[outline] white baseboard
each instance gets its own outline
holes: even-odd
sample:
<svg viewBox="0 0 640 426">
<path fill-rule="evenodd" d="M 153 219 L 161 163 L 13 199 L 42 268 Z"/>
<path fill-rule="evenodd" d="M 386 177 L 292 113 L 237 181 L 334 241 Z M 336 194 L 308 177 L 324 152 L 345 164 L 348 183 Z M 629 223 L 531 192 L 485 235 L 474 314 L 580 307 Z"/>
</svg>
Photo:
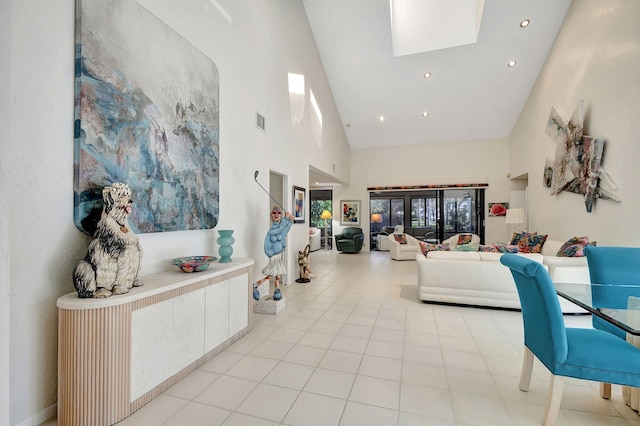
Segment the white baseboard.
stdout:
<svg viewBox="0 0 640 426">
<path fill-rule="evenodd" d="M 38 412 L 29 418 L 15 425 L 18 426 L 38 426 L 48 422 L 49 421 L 55 421 L 57 414 L 57 404 L 54 404 Z"/>
</svg>

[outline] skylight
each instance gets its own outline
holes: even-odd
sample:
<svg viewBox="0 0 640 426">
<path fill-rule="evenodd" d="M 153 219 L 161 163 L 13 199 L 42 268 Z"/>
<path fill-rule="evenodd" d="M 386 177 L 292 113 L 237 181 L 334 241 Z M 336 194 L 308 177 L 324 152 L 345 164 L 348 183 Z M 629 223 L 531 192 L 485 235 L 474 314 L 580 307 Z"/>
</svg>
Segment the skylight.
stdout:
<svg viewBox="0 0 640 426">
<path fill-rule="evenodd" d="M 485 0 L 390 0 L 393 56 L 401 56 L 475 43 L 477 42 Z"/>
</svg>

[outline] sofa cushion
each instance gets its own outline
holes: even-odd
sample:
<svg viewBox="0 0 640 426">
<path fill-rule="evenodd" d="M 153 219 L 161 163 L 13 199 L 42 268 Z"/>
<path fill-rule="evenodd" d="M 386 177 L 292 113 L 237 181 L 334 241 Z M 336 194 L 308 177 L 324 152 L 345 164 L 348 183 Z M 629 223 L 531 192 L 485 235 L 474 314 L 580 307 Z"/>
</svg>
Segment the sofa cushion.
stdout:
<svg viewBox="0 0 640 426">
<path fill-rule="evenodd" d="M 461 245 L 457 245 L 455 249 L 457 251 L 478 251 L 478 247 L 471 244 L 463 244 Z"/>
<path fill-rule="evenodd" d="M 427 259 L 450 260 L 480 260 L 480 256 L 479 252 L 475 251 L 471 252 L 455 251 L 430 251 L 427 255 Z M 452 265 L 453 268 L 456 265 Z"/>
<path fill-rule="evenodd" d="M 494 252 L 479 252 L 480 259 L 483 261 L 494 261 L 499 262 L 500 259 L 503 254 L 504 253 Z"/>
<path fill-rule="evenodd" d="M 596 246 L 596 242 L 589 242 L 588 237 L 573 237 L 564 243 L 557 252 L 556 256 L 561 257 L 584 257 L 583 251 L 585 247 L 589 245 Z"/>
<path fill-rule="evenodd" d="M 498 261 L 504 253 L 480 252 L 479 252 L 481 261 Z M 516 253 L 519 255 L 535 261 L 539 263 L 544 263 L 544 256 L 538 253 Z"/>
<path fill-rule="evenodd" d="M 544 256 L 544 264 L 545 264 L 551 267 L 553 266 L 570 267 L 577 267 L 588 266 L 587 262 L 586 257 L 568 257 L 548 256 Z"/>
</svg>

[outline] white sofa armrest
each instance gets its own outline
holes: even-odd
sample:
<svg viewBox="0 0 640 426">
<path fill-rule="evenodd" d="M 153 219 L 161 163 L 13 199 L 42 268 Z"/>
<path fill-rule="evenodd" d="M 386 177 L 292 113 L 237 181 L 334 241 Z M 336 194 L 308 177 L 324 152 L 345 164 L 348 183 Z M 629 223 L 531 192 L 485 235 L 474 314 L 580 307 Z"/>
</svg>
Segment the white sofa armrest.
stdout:
<svg viewBox="0 0 640 426">
<path fill-rule="evenodd" d="M 378 234 L 377 239 L 377 247 L 379 251 L 389 251 L 390 249 L 390 243 L 387 234 Z"/>
<path fill-rule="evenodd" d="M 318 228 L 310 228 L 309 231 L 309 241 L 310 251 L 315 251 L 320 249 L 321 247 L 321 230 Z"/>
<path fill-rule="evenodd" d="M 415 260 L 416 253 L 420 251 L 419 241 L 414 237 L 410 235 L 405 234 L 406 238 L 407 244 L 401 244 L 395 240 L 394 234 L 390 234 L 387 238 L 388 238 L 390 255 L 391 259 L 396 260 Z"/>
</svg>

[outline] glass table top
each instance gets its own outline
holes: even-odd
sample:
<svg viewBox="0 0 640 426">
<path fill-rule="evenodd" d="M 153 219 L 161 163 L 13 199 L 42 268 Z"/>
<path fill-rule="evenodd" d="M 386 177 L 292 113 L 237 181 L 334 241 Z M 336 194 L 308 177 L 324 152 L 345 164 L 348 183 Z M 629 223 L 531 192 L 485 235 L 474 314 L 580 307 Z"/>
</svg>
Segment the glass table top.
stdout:
<svg viewBox="0 0 640 426">
<path fill-rule="evenodd" d="M 633 335 L 640 335 L 640 285 L 636 284 L 625 285 L 597 284 L 555 283 L 556 289 L 558 295 L 613 324 Z M 594 298 L 599 303 L 593 303 Z"/>
</svg>

